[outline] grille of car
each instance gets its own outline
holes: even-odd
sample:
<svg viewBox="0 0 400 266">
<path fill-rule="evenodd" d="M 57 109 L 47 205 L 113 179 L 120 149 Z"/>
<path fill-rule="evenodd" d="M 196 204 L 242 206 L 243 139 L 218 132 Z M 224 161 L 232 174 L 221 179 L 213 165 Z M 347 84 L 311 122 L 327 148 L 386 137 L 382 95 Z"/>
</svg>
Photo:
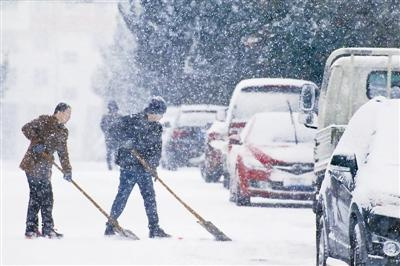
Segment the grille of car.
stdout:
<svg viewBox="0 0 400 266">
<path fill-rule="evenodd" d="M 282 171 L 290 173 L 296 175 L 301 175 L 310 172 L 312 172 L 314 168 L 314 164 L 312 163 L 281 163 L 273 166 L 275 167 L 274 168 Z"/>
</svg>

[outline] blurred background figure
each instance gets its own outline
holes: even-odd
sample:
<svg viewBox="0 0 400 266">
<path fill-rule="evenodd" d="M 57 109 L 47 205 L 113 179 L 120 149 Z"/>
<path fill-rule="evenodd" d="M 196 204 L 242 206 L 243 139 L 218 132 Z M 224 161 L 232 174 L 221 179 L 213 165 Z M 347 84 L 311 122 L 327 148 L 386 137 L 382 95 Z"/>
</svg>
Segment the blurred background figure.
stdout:
<svg viewBox="0 0 400 266">
<path fill-rule="evenodd" d="M 100 126 L 102 131 L 103 131 L 105 137 L 106 151 L 106 158 L 109 171 L 110 170 L 112 170 L 113 163 L 116 151 L 117 145 L 116 141 L 111 137 L 110 132 L 111 127 L 119 120 L 121 116 L 118 112 L 119 108 L 116 102 L 111 100 L 108 104 L 108 113 L 104 114 L 102 117 Z"/>
</svg>

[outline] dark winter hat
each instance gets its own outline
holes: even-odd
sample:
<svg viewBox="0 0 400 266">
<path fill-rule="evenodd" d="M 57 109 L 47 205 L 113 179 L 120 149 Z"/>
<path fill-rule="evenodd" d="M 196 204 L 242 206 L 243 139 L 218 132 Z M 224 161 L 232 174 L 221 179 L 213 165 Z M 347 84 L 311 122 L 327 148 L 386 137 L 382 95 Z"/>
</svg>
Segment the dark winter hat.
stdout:
<svg viewBox="0 0 400 266">
<path fill-rule="evenodd" d="M 59 112 L 63 112 L 69 108 L 71 107 L 68 104 L 61 102 L 58 104 L 57 103 L 56 109 L 55 107 L 54 114 L 55 114 Z"/>
<path fill-rule="evenodd" d="M 108 110 L 111 112 L 115 112 L 119 110 L 119 108 L 117 104 L 114 100 L 111 100 L 108 104 Z"/>
<path fill-rule="evenodd" d="M 156 96 L 151 99 L 149 104 L 144 110 L 145 113 L 156 114 L 163 114 L 165 113 L 167 108 L 165 100 L 160 96 Z"/>
</svg>

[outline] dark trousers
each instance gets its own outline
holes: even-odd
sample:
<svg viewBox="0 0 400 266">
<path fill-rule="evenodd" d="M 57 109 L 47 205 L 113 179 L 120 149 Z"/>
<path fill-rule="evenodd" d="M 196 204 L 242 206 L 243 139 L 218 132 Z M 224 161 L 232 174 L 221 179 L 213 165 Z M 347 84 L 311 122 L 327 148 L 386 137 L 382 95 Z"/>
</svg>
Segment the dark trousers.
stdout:
<svg viewBox="0 0 400 266">
<path fill-rule="evenodd" d="M 143 169 L 139 169 L 131 170 L 122 169 L 120 172 L 120 181 L 117 194 L 112 206 L 111 213 L 111 218 L 117 219 L 122 213 L 126 205 L 128 199 L 133 188 L 136 183 L 139 185 L 140 192 L 144 201 L 145 208 L 148 219 L 148 225 L 150 230 L 158 227 L 158 222 L 159 222 L 155 197 L 155 192 L 153 186 L 152 176 L 147 172 Z"/>
<path fill-rule="evenodd" d="M 116 144 L 110 141 L 107 141 L 106 139 L 106 158 L 109 171 L 110 170 L 112 169 L 115 156 L 115 155 L 117 151 Z"/>
<path fill-rule="evenodd" d="M 26 232 L 38 231 L 38 214 L 41 210 L 42 222 L 42 231 L 52 230 L 54 226 L 52 215 L 53 205 L 53 195 L 51 181 L 46 178 L 38 178 L 27 175 L 27 178 L 30 190 L 28 207 L 26 223 Z"/>
</svg>

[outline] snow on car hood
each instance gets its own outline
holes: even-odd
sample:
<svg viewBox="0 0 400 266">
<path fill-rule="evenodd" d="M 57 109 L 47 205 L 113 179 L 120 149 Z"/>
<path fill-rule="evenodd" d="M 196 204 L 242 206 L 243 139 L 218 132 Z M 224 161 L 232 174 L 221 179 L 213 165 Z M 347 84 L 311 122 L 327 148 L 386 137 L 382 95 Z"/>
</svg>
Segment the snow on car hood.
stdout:
<svg viewBox="0 0 400 266">
<path fill-rule="evenodd" d="M 384 167 L 367 167 L 359 171 L 356 177 L 357 186 L 353 193 L 353 201 L 357 202 L 366 209 L 368 209 L 377 214 L 393 217 L 400 218 L 400 178 L 399 174 L 400 164 L 391 164 Z"/>
<path fill-rule="evenodd" d="M 309 163 L 313 162 L 313 143 L 300 143 L 296 145 L 294 144 L 276 145 L 260 146 L 256 148 L 274 159 L 287 162 L 300 162 Z"/>
</svg>

